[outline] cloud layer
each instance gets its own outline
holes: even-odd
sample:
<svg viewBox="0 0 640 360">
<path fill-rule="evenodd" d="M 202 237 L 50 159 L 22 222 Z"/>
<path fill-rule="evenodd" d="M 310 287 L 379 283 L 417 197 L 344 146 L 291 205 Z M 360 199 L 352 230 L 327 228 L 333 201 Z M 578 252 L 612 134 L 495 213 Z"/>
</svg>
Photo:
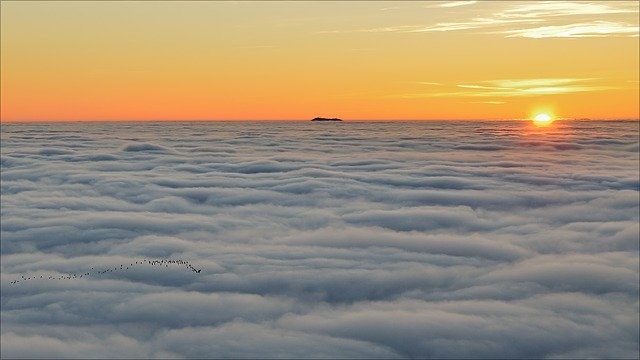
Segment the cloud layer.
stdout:
<svg viewBox="0 0 640 360">
<path fill-rule="evenodd" d="M 551 128 L 537 129 L 523 122 L 403 122 L 391 123 L 217 122 L 207 123 L 2 124 L 1 197 L 1 353 L 2 357 L 128 357 L 340 358 L 477 357 L 595 357 L 638 358 L 639 205 L 638 122 L 556 122 Z M 135 266 L 130 269 L 65 281 L 50 281 L 46 278 L 88 272 L 92 268 L 111 268 L 148 259 L 183 259 L 202 271 L 198 273 L 175 266 Z M 37 275 L 45 277 L 14 284 L 13 280 Z"/>
</svg>

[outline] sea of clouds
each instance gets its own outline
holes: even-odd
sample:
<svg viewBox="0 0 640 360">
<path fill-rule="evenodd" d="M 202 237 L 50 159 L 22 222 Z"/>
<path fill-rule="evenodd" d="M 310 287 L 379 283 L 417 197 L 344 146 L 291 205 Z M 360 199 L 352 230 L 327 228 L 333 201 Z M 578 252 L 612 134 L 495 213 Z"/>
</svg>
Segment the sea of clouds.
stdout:
<svg viewBox="0 0 640 360">
<path fill-rule="evenodd" d="M 595 357 L 638 358 L 639 347 L 639 122 L 556 122 L 549 128 L 536 128 L 524 122 L 348 122 L 338 123 L 276 122 L 1 124 L 1 357 L 15 357 L 136 357 L 430 358 L 467 357 L 513 358 Z M 126 264 L 145 259 L 184 259 L 203 271 L 199 274 L 180 267 L 141 267 L 65 280 L 47 279 Z M 37 279 L 12 283 L 23 276 Z"/>
</svg>

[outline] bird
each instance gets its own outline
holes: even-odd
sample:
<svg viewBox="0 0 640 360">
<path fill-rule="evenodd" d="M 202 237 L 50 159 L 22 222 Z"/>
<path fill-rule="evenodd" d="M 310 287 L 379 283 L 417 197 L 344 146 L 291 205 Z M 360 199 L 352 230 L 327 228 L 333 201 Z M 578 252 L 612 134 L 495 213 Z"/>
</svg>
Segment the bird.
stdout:
<svg viewBox="0 0 640 360">
<path fill-rule="evenodd" d="M 152 260 L 144 259 L 140 261 L 131 262 L 129 266 L 125 266 L 125 264 L 121 264 L 113 268 L 109 268 L 95 272 L 94 274 L 114 273 L 118 270 L 128 270 L 133 269 L 134 263 L 137 265 L 147 264 L 160 266 L 165 265 L 165 268 L 169 268 L 169 264 L 181 265 L 195 273 L 201 273 L 201 269 L 197 269 L 186 260 L 182 259 L 164 259 Z M 35 279 L 60 280 L 72 280 L 90 276 L 94 272 L 89 271 L 79 274 L 74 273 L 61 275 L 57 277 L 51 276 L 47 276 L 34 274 L 33 276 L 25 277 L 24 275 L 20 275 L 20 279 L 23 281 Z M 20 280 L 16 279 L 10 282 L 12 284 L 16 284 L 20 282 Z M 95 270 L 95 266 L 90 269 Z"/>
</svg>

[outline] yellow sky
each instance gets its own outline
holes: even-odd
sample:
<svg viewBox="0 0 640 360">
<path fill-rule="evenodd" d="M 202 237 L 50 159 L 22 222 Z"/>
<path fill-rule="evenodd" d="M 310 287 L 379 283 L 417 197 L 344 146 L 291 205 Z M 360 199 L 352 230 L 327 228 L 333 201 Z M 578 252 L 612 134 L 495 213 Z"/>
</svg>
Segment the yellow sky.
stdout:
<svg viewBox="0 0 640 360">
<path fill-rule="evenodd" d="M 505 1 L 393 2 L 169 2 L 30 2 L 1 2 L 1 121 L 60 120 L 307 119 L 317 116 L 336 116 L 345 119 L 521 119 L 544 110 L 559 118 L 639 119 L 639 2 L 627 2 L 509 2 Z"/>
</svg>

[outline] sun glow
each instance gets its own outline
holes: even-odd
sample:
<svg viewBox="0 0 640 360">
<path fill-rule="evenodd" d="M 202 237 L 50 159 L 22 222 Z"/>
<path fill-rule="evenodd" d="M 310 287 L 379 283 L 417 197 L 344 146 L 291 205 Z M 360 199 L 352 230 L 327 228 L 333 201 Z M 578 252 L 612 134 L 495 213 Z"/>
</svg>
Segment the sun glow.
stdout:
<svg viewBox="0 0 640 360">
<path fill-rule="evenodd" d="M 538 126 L 547 126 L 552 123 L 553 120 L 551 116 L 545 113 L 538 113 L 533 119 L 534 124 Z"/>
</svg>

